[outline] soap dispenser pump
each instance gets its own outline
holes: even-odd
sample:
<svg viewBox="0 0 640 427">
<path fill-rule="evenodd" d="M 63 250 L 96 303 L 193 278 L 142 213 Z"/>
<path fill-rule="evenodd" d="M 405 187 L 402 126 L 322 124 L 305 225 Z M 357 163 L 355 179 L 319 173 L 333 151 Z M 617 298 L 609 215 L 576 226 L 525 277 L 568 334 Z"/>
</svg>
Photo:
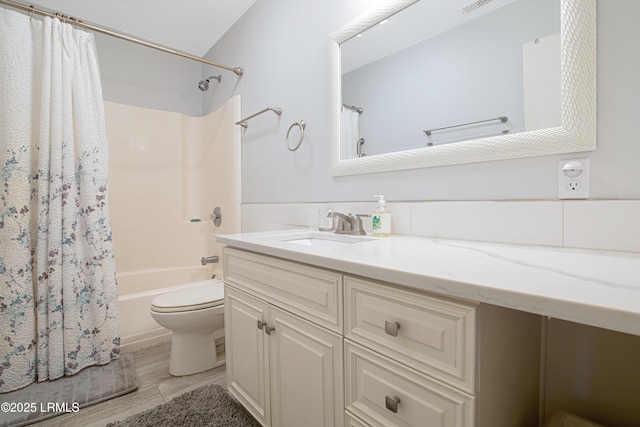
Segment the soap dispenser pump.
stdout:
<svg viewBox="0 0 640 427">
<path fill-rule="evenodd" d="M 386 202 L 384 199 L 384 195 L 375 195 L 378 199 L 378 203 L 377 207 L 373 213 L 372 217 L 372 221 L 373 235 L 379 237 L 390 236 L 391 232 L 391 213 L 386 207 Z"/>
</svg>

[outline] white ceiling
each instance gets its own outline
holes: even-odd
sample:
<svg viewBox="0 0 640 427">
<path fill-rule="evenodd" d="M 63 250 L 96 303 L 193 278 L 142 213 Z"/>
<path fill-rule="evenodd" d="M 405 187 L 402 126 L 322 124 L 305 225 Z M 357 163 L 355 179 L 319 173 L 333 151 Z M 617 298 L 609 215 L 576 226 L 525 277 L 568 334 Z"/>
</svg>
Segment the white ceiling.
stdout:
<svg viewBox="0 0 640 427">
<path fill-rule="evenodd" d="M 256 0 L 189 0 L 185 1 L 165 0 L 36 0 L 35 7 L 57 12 L 94 24 L 124 33 L 177 50 L 201 57 L 218 41 L 221 37 L 253 4 Z"/>
</svg>

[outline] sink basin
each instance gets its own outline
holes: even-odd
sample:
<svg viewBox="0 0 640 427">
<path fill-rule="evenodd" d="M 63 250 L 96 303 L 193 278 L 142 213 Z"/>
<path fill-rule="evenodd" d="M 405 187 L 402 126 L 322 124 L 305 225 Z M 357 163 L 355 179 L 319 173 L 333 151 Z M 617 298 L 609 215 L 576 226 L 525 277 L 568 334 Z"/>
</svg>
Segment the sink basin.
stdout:
<svg viewBox="0 0 640 427">
<path fill-rule="evenodd" d="M 306 246 L 333 246 L 336 244 L 355 244 L 375 240 L 374 238 L 365 236 L 358 236 L 329 233 L 310 232 L 306 233 L 294 234 L 286 236 L 279 236 L 280 241 Z"/>
</svg>

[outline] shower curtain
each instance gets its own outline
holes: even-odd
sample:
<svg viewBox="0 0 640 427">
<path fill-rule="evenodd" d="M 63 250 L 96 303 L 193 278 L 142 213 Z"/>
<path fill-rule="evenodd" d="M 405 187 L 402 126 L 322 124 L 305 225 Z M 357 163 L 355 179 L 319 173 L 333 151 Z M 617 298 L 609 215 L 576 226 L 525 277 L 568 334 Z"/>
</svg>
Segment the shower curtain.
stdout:
<svg viewBox="0 0 640 427">
<path fill-rule="evenodd" d="M 55 19 L 47 18 L 43 21 L 0 7 L 0 174 L 2 183 L 0 197 L 0 392 L 15 390 L 31 383 L 73 374 L 88 366 L 107 363 L 119 356 L 119 341 L 117 294 L 107 195 L 107 146 L 102 94 L 93 35 Z"/>
<path fill-rule="evenodd" d="M 342 107 L 341 146 L 341 159 L 352 159 L 357 157 L 357 143 L 360 138 L 359 125 L 359 113 L 353 109 Z"/>
</svg>

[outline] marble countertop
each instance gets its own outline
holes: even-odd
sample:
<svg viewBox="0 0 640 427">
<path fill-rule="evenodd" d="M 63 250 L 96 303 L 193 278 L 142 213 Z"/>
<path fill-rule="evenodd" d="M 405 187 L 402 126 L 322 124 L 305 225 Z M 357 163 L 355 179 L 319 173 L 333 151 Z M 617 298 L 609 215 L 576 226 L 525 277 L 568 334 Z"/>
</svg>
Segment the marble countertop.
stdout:
<svg viewBox="0 0 640 427">
<path fill-rule="evenodd" d="M 476 302 L 491 304 L 636 335 L 640 335 L 640 254 L 631 253 L 534 246 L 497 244 L 404 236 L 373 238 L 355 243 L 347 243 L 321 239 L 310 241 L 308 237 L 323 237 L 320 233 L 309 230 L 291 230 L 225 235 L 217 236 L 217 241 L 229 246 L 424 290 Z"/>
</svg>

